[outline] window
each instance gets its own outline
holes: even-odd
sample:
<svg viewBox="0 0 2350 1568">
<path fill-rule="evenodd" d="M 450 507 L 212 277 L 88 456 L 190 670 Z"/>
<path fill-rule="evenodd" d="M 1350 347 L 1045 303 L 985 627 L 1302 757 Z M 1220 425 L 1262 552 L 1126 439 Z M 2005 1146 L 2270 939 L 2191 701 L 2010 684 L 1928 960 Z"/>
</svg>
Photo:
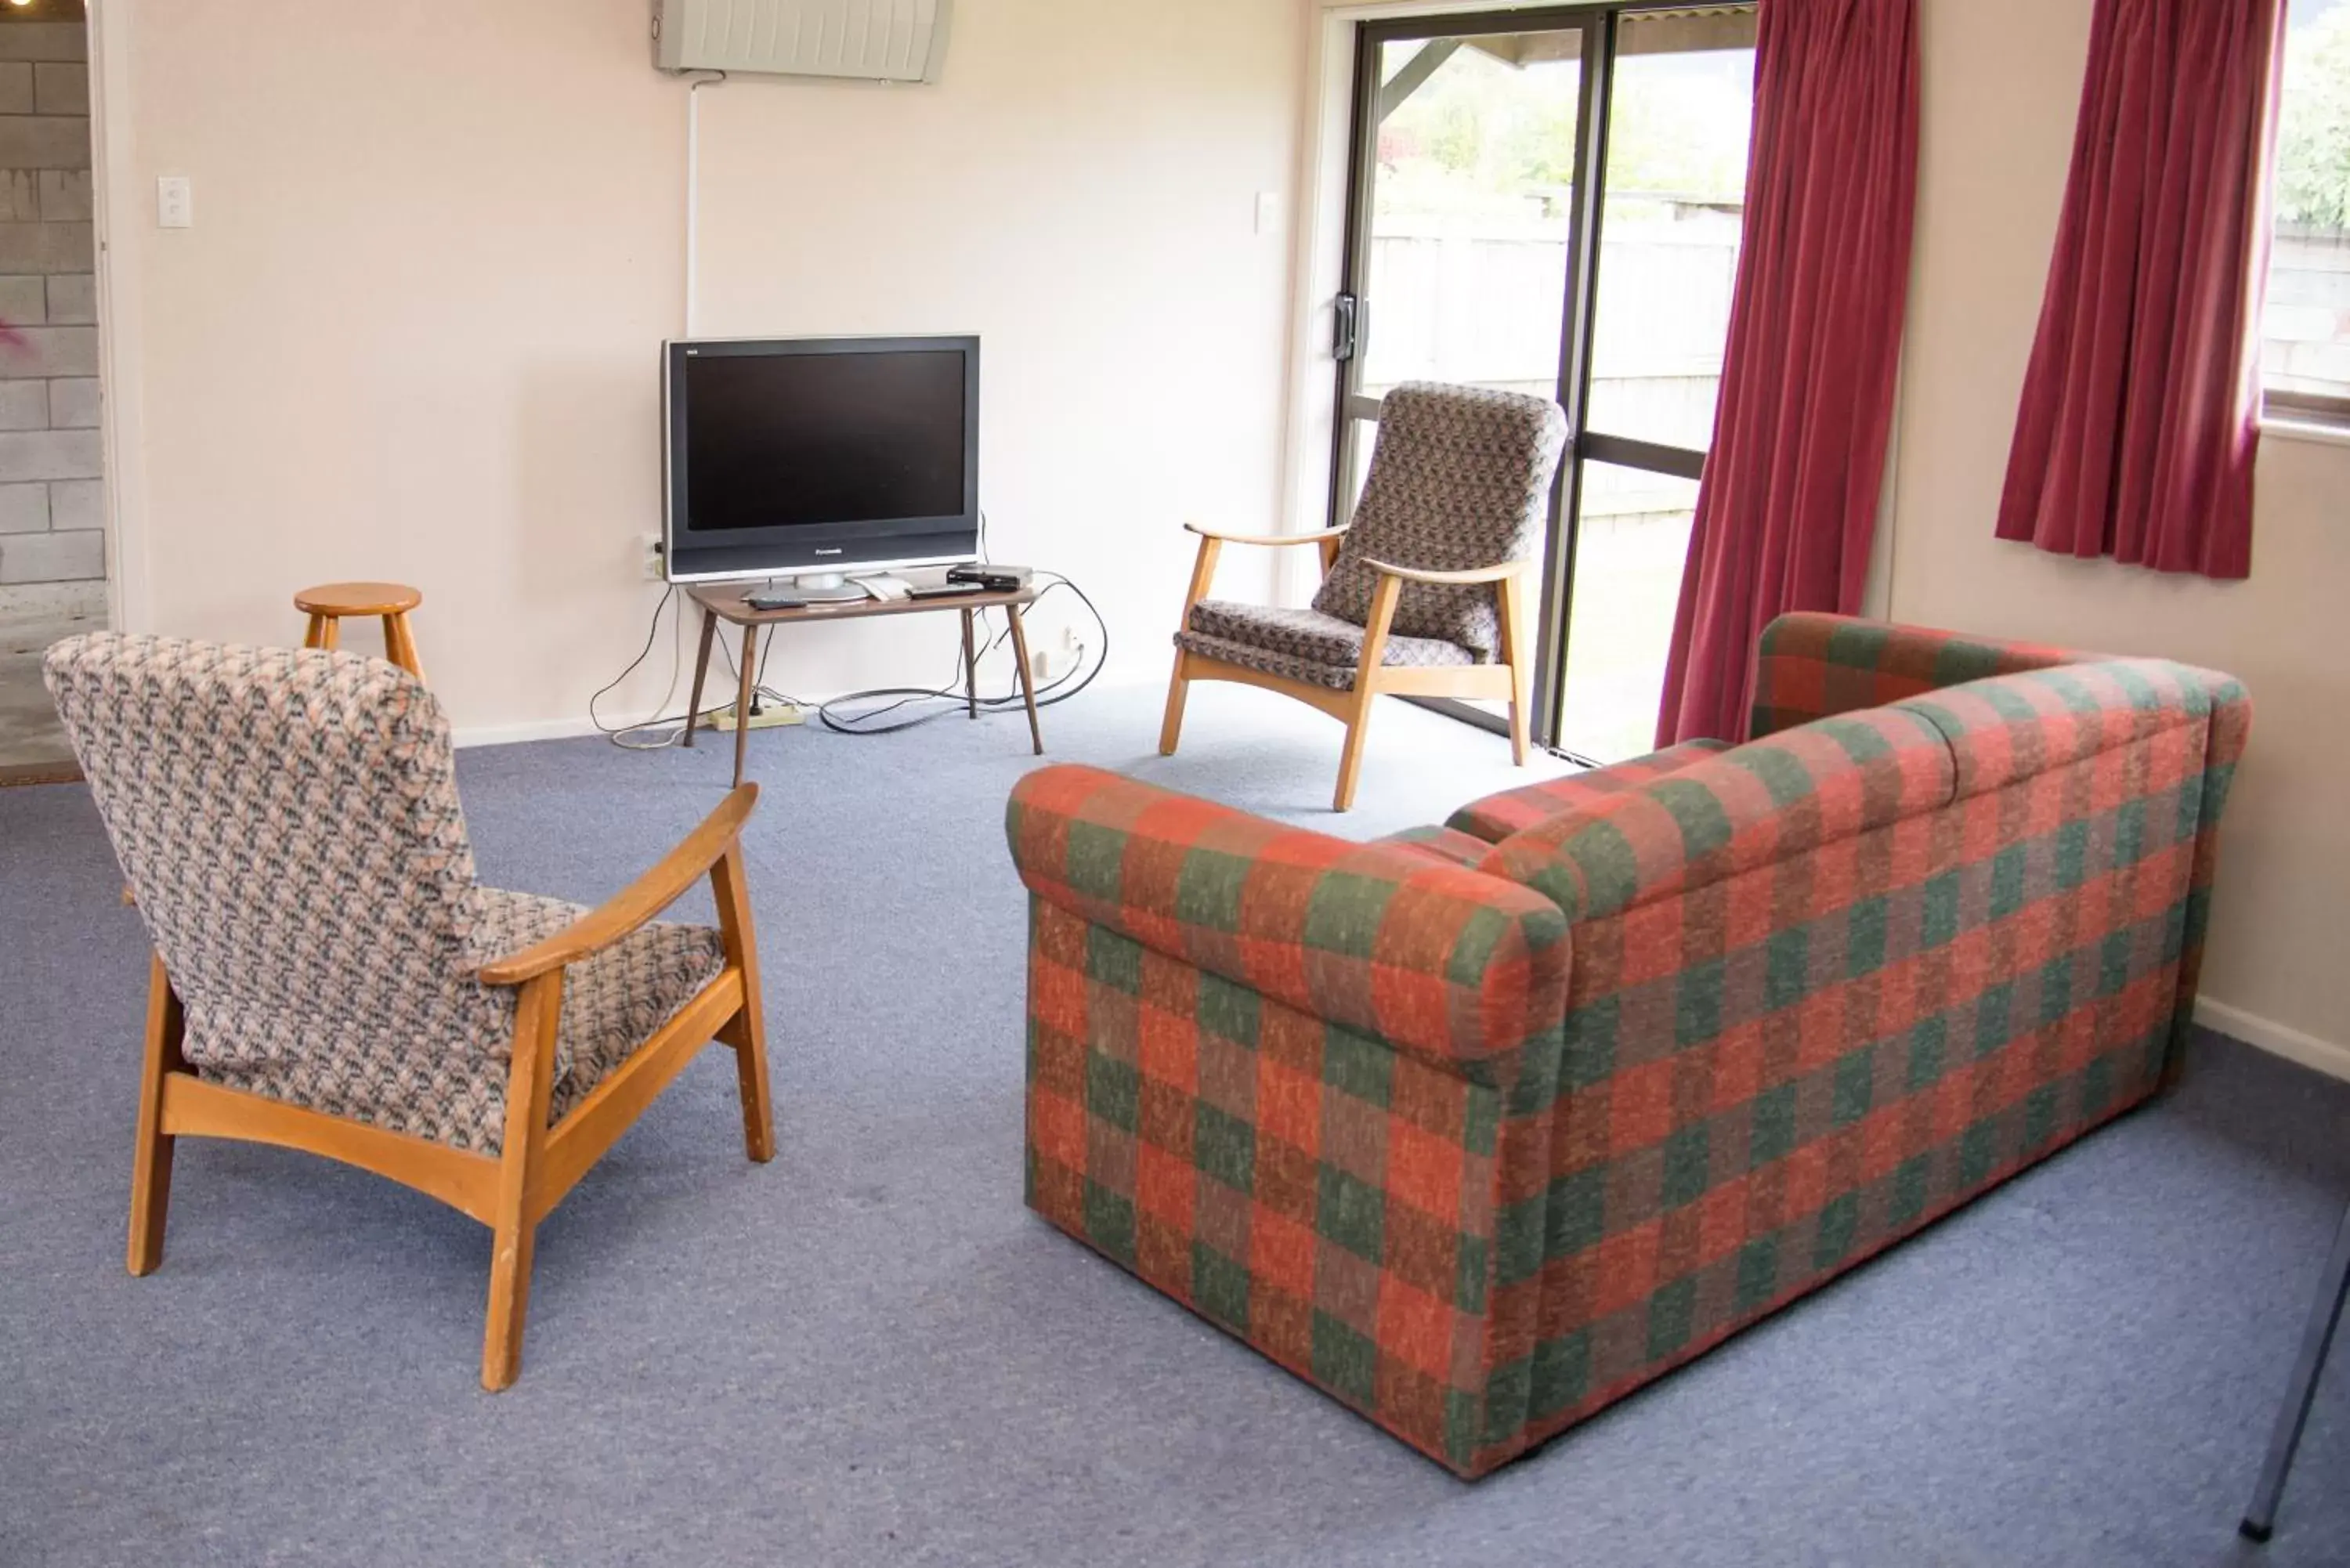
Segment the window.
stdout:
<svg viewBox="0 0 2350 1568">
<path fill-rule="evenodd" d="M 1643 0 L 1370 22 L 1360 29 L 1340 359 L 1333 522 L 1345 522 L 1365 479 L 1382 395 L 1399 380 L 1422 378 L 1556 397 L 1574 431 L 1544 556 L 1532 730 L 1536 740 L 1585 761 L 1615 762 L 1651 749 L 1700 477 L 1711 442 L 1742 234 L 1758 22 L 1752 5 L 1654 5 Z M 1498 713 L 1445 702 L 1454 716 L 1498 728 Z"/>
<path fill-rule="evenodd" d="M 2289 0 L 2286 56 L 2272 196 L 2275 224 L 2262 331 L 2262 366 L 2267 411 L 2275 416 L 2350 423 L 2350 0 Z"/>
</svg>

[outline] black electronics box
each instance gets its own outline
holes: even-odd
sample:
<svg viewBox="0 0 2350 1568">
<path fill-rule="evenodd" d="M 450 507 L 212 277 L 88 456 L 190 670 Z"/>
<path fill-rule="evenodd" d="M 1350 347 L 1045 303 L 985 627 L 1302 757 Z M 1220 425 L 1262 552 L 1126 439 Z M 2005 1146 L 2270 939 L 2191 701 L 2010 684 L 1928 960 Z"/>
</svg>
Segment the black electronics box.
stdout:
<svg viewBox="0 0 2350 1568">
<path fill-rule="evenodd" d="M 946 580 L 951 583 L 975 582 L 990 592 L 1013 592 L 1025 588 L 1030 582 L 1031 570 L 1024 566 L 981 563 L 957 566 L 947 570 Z"/>
</svg>

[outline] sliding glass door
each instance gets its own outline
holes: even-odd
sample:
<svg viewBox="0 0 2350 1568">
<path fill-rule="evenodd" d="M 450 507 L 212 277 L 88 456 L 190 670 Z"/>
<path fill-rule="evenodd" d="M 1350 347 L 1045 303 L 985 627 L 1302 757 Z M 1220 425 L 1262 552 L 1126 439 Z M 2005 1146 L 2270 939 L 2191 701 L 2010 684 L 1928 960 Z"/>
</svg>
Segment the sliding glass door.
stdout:
<svg viewBox="0 0 2350 1568">
<path fill-rule="evenodd" d="M 1346 283 L 1337 308 L 1341 418 L 1333 459 L 1333 514 L 1344 520 L 1367 471 L 1381 395 L 1401 379 L 1433 379 L 1551 395 L 1566 410 L 1571 434 L 1544 556 L 1534 726 L 1538 740 L 1594 761 L 1613 761 L 1648 749 L 1697 487 L 1711 436 L 1742 211 L 1755 25 L 1752 6 L 1592 6 L 1366 24 L 1358 45 Z M 1448 702 L 1459 716 L 1497 727 L 1500 713 Z"/>
</svg>

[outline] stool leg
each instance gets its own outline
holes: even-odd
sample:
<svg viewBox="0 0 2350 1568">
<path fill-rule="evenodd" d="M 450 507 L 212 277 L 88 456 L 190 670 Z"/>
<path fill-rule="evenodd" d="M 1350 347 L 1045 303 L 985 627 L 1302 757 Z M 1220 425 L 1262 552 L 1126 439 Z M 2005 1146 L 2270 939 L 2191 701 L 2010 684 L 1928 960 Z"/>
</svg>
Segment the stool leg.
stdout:
<svg viewBox="0 0 2350 1568">
<path fill-rule="evenodd" d="M 318 647 L 330 650 L 337 649 L 339 645 L 339 618 L 333 616 L 325 616 Z"/>
<path fill-rule="evenodd" d="M 382 617 L 387 654 L 390 661 L 415 676 L 421 682 L 425 679 L 406 613 L 402 611 Z"/>
<path fill-rule="evenodd" d="M 307 649 L 324 649 L 333 646 L 328 631 L 332 623 L 330 618 L 316 612 L 310 612 L 308 618 L 303 647 Z"/>
</svg>

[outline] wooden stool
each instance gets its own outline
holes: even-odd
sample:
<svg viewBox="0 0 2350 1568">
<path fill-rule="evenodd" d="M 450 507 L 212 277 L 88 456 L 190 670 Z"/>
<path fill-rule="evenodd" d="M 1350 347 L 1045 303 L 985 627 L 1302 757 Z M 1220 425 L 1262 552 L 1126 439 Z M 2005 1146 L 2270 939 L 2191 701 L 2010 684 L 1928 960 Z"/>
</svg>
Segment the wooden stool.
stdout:
<svg viewBox="0 0 2350 1568">
<path fill-rule="evenodd" d="M 338 647 L 338 621 L 345 617 L 381 617 L 387 659 L 422 680 L 423 672 L 406 615 L 421 604 L 421 593 L 412 587 L 381 582 L 348 582 L 323 585 L 304 589 L 293 596 L 295 607 L 309 616 L 304 647 L 331 649 Z"/>
</svg>

